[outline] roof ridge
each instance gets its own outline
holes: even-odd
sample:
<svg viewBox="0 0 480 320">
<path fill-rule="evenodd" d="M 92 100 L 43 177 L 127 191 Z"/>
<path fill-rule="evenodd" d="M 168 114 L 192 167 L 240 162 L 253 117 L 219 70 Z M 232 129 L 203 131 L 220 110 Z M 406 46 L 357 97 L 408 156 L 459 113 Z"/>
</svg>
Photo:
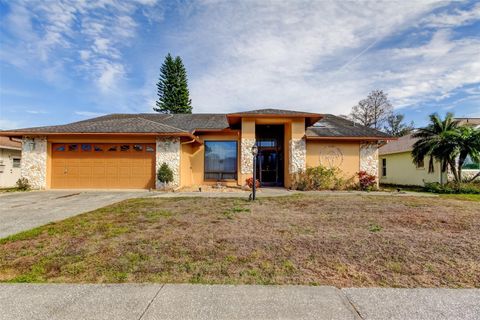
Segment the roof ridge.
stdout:
<svg viewBox="0 0 480 320">
<path fill-rule="evenodd" d="M 172 128 L 178 130 L 182 132 L 188 132 L 188 131 L 175 127 L 159 122 L 144 118 L 138 117 L 137 115 L 136 119 L 147 121 L 153 123 L 157 125 L 163 125 L 161 126 Z"/>
</svg>

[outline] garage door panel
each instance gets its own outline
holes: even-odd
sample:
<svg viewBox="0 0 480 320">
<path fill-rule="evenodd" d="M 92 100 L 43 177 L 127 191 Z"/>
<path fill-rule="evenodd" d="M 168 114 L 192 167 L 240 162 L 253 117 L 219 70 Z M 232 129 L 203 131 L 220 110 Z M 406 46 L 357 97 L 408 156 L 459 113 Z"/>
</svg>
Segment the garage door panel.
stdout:
<svg viewBox="0 0 480 320">
<path fill-rule="evenodd" d="M 68 143 L 61 144 L 54 144 L 52 150 L 52 188 L 153 188 L 155 171 L 154 165 L 155 161 L 155 152 L 147 152 L 144 150 L 154 150 L 154 144 L 134 144 L 142 146 L 139 148 L 134 148 L 133 144 L 90 144 L 93 147 L 70 152 Z M 122 146 L 128 151 L 120 151 Z M 78 146 L 82 146 L 82 143 L 74 143 Z M 118 151 L 106 151 L 110 149 Z M 65 146 L 63 149 L 58 146 Z"/>
</svg>

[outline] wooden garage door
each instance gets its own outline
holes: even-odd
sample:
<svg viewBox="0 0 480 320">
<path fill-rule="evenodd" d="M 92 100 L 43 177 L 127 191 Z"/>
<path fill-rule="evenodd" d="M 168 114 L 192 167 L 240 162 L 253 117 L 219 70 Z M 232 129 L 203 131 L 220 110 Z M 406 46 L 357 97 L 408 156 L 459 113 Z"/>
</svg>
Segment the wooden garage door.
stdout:
<svg viewBox="0 0 480 320">
<path fill-rule="evenodd" d="M 134 188 L 154 188 L 155 180 L 155 144 L 147 144 L 119 143 L 113 144 L 91 143 L 56 143 L 52 145 L 52 176 L 51 187 L 54 188 Z"/>
</svg>

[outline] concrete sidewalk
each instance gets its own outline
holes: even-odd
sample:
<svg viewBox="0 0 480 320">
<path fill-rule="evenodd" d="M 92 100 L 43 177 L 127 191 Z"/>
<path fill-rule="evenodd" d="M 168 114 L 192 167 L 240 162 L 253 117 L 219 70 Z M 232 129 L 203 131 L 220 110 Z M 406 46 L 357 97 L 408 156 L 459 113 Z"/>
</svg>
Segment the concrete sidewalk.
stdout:
<svg viewBox="0 0 480 320">
<path fill-rule="evenodd" d="M 373 288 L 340 290 L 332 287 L 294 286 L 264 286 L 196 285 L 180 284 L 176 285 L 148 284 L 79 285 L 57 284 L 0 284 L 0 319 L 90 319 L 140 320 L 151 319 L 342 319 L 480 319 L 480 290 L 432 289 L 389 289 Z"/>
</svg>

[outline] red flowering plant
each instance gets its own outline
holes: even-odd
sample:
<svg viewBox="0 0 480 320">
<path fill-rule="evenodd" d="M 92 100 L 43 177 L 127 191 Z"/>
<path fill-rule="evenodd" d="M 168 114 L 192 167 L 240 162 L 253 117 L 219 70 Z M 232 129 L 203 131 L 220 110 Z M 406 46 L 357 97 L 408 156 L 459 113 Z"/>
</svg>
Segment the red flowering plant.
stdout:
<svg viewBox="0 0 480 320">
<path fill-rule="evenodd" d="M 366 171 L 360 171 L 359 173 L 358 171 L 359 185 L 361 190 L 369 190 L 373 189 L 376 185 L 376 176 L 368 174 Z"/>
<path fill-rule="evenodd" d="M 249 188 L 253 188 L 253 177 L 250 177 L 246 179 L 246 184 L 247 184 Z M 260 188 L 260 182 L 257 178 L 256 183 L 256 188 Z"/>
</svg>

